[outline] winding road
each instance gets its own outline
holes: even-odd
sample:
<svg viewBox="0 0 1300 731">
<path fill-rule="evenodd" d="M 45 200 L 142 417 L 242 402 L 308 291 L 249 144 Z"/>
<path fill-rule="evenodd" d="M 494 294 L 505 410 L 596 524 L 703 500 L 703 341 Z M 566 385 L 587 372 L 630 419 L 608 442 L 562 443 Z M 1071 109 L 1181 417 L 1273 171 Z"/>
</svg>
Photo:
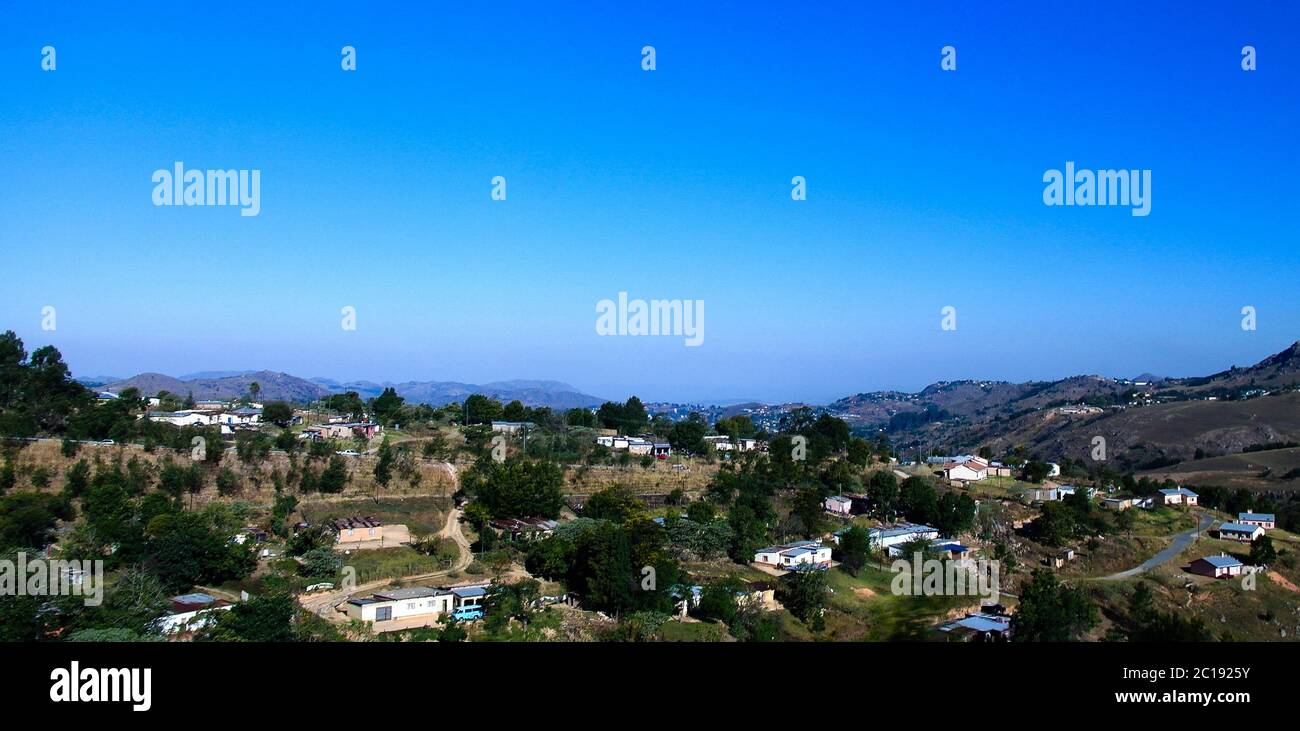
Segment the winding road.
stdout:
<svg viewBox="0 0 1300 731">
<path fill-rule="evenodd" d="M 1104 580 L 1115 580 L 1127 578 L 1147 572 L 1170 561 L 1195 541 L 1200 533 L 1210 527 L 1214 521 L 1212 517 L 1205 513 L 1197 513 L 1200 522 L 1197 527 L 1176 535 L 1170 546 L 1162 550 L 1146 561 L 1133 568 L 1100 578 Z"/>
</svg>

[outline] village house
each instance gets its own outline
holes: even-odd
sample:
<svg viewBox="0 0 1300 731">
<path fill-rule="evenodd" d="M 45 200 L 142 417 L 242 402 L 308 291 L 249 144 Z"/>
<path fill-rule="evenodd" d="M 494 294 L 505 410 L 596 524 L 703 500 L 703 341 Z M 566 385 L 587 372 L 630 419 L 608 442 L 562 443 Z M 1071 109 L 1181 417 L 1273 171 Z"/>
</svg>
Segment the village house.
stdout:
<svg viewBox="0 0 1300 731">
<path fill-rule="evenodd" d="M 1027 488 L 1024 493 L 1027 501 L 1034 502 L 1050 502 L 1059 500 L 1063 497 L 1057 488 L 1051 487 L 1045 487 L 1041 488 Z"/>
<path fill-rule="evenodd" d="M 627 449 L 630 454 L 640 456 L 652 454 L 654 442 L 639 437 L 630 437 L 628 441 Z"/>
<path fill-rule="evenodd" d="M 932 543 L 933 548 L 946 558 L 956 560 L 963 558 L 971 549 L 955 541 L 940 539 L 935 539 Z"/>
<path fill-rule="evenodd" d="M 717 435 L 715 436 L 706 436 L 702 439 L 717 451 L 730 451 L 736 448 L 732 442 L 731 438 L 723 435 Z"/>
<path fill-rule="evenodd" d="M 882 526 L 869 529 L 869 542 L 874 548 L 889 550 L 918 539 L 933 540 L 939 538 L 939 531 L 931 526 L 906 523 Z"/>
<path fill-rule="evenodd" d="M 315 428 L 321 439 L 334 440 L 344 440 L 362 436 L 368 439 L 373 437 L 382 432 L 382 426 L 372 422 L 342 422 L 320 425 Z"/>
<path fill-rule="evenodd" d="M 1175 505 L 1182 504 L 1194 506 L 1198 504 L 1198 495 L 1185 487 L 1179 487 L 1171 489 L 1167 488 L 1158 490 L 1161 496 L 1163 505 Z"/>
<path fill-rule="evenodd" d="M 808 540 L 768 547 L 758 550 L 753 562 L 788 569 L 810 567 L 827 568 L 831 560 L 832 550 L 829 546 L 824 546 L 818 541 Z"/>
<path fill-rule="evenodd" d="M 370 597 L 349 599 L 343 608 L 349 618 L 363 621 L 378 622 L 407 619 L 427 619 L 430 623 L 444 614 L 466 610 L 481 610 L 488 594 L 488 586 L 484 584 L 475 584 L 446 588 L 414 587 L 377 592 Z"/>
<path fill-rule="evenodd" d="M 955 461 L 944 464 L 941 469 L 944 478 L 951 481 L 966 482 L 984 480 L 988 475 L 988 465 L 979 460 L 972 458 L 964 461 Z"/>
<path fill-rule="evenodd" d="M 531 431 L 536 425 L 532 422 L 508 421 L 493 421 L 491 424 L 491 430 L 496 433 L 513 434 L 523 431 Z"/>
<path fill-rule="evenodd" d="M 537 517 L 520 519 L 502 519 L 490 521 L 489 525 L 500 534 L 510 540 L 532 540 L 539 537 L 552 534 L 559 523 L 555 521 Z"/>
<path fill-rule="evenodd" d="M 372 516 L 368 517 L 358 517 L 354 516 L 345 518 L 327 521 L 326 526 L 336 534 L 337 543 L 347 543 L 382 540 L 384 527 L 382 523 Z"/>
<path fill-rule="evenodd" d="M 1267 530 L 1275 529 L 1276 523 L 1274 514 L 1264 513 L 1242 512 L 1238 514 L 1237 523 L 1245 525 L 1254 525 Z"/>
<path fill-rule="evenodd" d="M 1126 494 L 1109 497 L 1102 500 L 1102 506 L 1104 509 L 1120 511 L 1135 507 L 1139 507 L 1149 509 L 1153 507 L 1154 503 L 1153 498 L 1140 496 L 1128 495 Z"/>
<path fill-rule="evenodd" d="M 1001 462 L 995 461 L 987 463 L 986 473 L 988 477 L 1012 477 L 1012 468 Z"/>
<path fill-rule="evenodd" d="M 1245 572 L 1245 566 L 1240 560 L 1224 555 L 1199 558 L 1193 561 L 1188 567 L 1189 572 L 1214 578 L 1225 578 L 1240 575 Z"/>
<path fill-rule="evenodd" d="M 345 612 L 350 619 L 373 622 L 380 622 L 424 616 L 437 616 L 454 611 L 455 595 L 448 590 L 425 587 L 412 587 L 376 593 L 370 597 L 349 599 L 346 603 Z"/>
<path fill-rule="evenodd" d="M 948 635 L 952 638 L 968 641 L 1004 641 L 1010 637 L 1010 617 L 991 613 L 978 612 L 967 614 L 964 618 L 939 626 L 938 630 Z"/>
<path fill-rule="evenodd" d="M 670 443 L 657 441 L 652 443 L 652 449 L 651 453 L 656 459 L 665 460 L 671 455 L 671 447 Z"/>
<path fill-rule="evenodd" d="M 826 498 L 824 502 L 824 507 L 826 511 L 836 515 L 847 516 L 851 514 L 852 506 L 852 499 L 842 495 L 837 495 Z"/>
<path fill-rule="evenodd" d="M 1239 523 L 1224 523 L 1219 528 L 1219 537 L 1224 540 L 1229 540 L 1248 543 L 1253 541 L 1260 536 L 1264 535 L 1264 529 L 1257 525 L 1250 525 Z"/>
</svg>

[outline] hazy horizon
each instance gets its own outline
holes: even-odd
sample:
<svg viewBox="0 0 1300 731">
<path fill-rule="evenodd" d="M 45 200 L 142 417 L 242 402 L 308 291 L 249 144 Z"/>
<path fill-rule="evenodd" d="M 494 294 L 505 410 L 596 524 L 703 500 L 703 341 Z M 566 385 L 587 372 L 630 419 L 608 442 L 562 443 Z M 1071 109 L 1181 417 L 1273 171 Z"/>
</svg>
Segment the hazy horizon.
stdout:
<svg viewBox="0 0 1300 731">
<path fill-rule="evenodd" d="M 1023 382 L 1028 381 L 1053 381 L 1075 376 L 1096 376 L 1131 379 L 1144 374 L 1165 378 L 1179 378 L 1205 376 L 1234 367 L 1247 367 L 1291 346 L 1295 341 L 1289 341 L 1278 347 L 1240 361 L 1213 366 L 1200 370 L 1176 373 L 1145 369 L 1121 373 L 1087 372 L 1083 371 L 1042 375 L 1017 379 L 1000 378 L 987 375 L 967 375 L 902 386 L 866 386 L 819 399 L 807 398 L 764 398 L 749 396 L 706 395 L 698 397 L 659 395 L 633 389 L 607 393 L 599 392 L 563 376 L 537 377 L 526 374 L 487 378 L 446 378 L 434 376 L 391 379 L 360 377 L 343 378 L 326 374 L 297 372 L 279 368 L 249 368 L 191 369 L 175 372 L 146 368 L 124 372 L 79 370 L 74 363 L 68 362 L 74 378 L 82 379 L 102 377 L 111 377 L 124 380 L 145 373 L 157 373 L 182 380 L 223 377 L 217 373 L 232 375 L 266 371 L 283 373 L 307 380 L 324 379 L 342 384 L 366 382 L 382 385 L 416 382 L 452 382 L 481 385 L 511 381 L 554 381 L 572 386 L 576 391 L 601 398 L 620 400 L 635 395 L 647 402 L 691 403 L 705 405 L 724 405 L 747 402 L 772 404 L 793 403 L 825 404 L 861 393 L 892 391 L 915 393 L 936 382 L 970 380 Z M 29 353 L 41 344 L 34 345 L 23 339 Z"/>
</svg>

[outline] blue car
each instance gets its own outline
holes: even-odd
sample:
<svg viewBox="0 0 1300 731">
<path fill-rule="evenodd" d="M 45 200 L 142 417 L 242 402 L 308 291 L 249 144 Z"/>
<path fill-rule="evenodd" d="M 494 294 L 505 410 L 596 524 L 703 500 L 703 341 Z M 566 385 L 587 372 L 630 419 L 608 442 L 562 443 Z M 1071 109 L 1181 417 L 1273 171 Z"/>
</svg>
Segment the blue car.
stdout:
<svg viewBox="0 0 1300 731">
<path fill-rule="evenodd" d="M 469 607 L 464 607 L 453 612 L 452 617 L 457 621 L 469 621 L 481 619 L 484 615 L 483 607 L 474 606 Z"/>
</svg>

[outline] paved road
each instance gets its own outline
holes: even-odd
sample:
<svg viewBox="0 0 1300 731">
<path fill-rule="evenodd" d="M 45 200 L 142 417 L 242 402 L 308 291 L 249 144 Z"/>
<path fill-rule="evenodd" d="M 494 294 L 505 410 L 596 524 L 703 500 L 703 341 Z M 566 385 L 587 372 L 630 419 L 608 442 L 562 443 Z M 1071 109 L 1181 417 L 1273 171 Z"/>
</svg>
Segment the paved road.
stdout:
<svg viewBox="0 0 1300 731">
<path fill-rule="evenodd" d="M 1126 578 L 1147 572 L 1171 560 L 1195 541 L 1199 533 L 1209 528 L 1213 521 L 1212 517 L 1204 513 L 1197 513 L 1200 520 L 1198 527 L 1184 532 L 1176 536 L 1170 546 L 1159 552 L 1151 558 L 1135 567 L 1118 573 L 1103 577 L 1104 580 L 1114 580 Z"/>
</svg>

